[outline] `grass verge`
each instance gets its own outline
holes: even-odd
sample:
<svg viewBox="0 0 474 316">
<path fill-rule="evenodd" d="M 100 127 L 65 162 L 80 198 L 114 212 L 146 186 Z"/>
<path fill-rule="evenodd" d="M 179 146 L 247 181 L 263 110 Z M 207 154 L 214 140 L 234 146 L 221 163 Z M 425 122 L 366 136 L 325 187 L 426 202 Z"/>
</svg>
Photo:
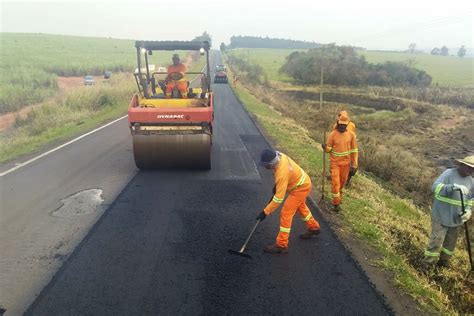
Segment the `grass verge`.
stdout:
<svg viewBox="0 0 474 316">
<path fill-rule="evenodd" d="M 25 119 L 17 118 L 14 126 L 0 134 L 0 162 L 5 162 L 22 155 L 33 153 L 48 143 L 67 139 L 91 129 L 102 123 L 126 114 L 129 101 L 135 90 L 135 86 L 130 74 L 116 74 L 107 85 L 91 87 L 82 87 L 77 89 L 64 97 L 60 97 L 45 103 L 31 111 Z"/>
<path fill-rule="evenodd" d="M 420 267 L 424 249 L 427 243 L 430 226 L 430 215 L 415 206 L 410 200 L 402 199 L 388 191 L 364 174 L 357 174 L 350 188 L 345 191 L 343 210 L 338 216 L 344 227 L 364 243 L 374 248 L 381 254 L 382 258 L 374 261 L 377 266 L 393 274 L 393 283 L 416 300 L 427 311 L 445 314 L 466 313 L 474 313 L 474 298 L 473 283 L 463 277 L 469 268 L 467 256 L 464 251 L 462 242 L 458 242 L 458 249 L 453 258 L 453 269 L 441 272 L 423 272 Z M 309 174 L 317 184 L 321 180 L 322 154 L 319 144 L 311 137 L 311 133 L 294 120 L 282 115 L 244 87 L 240 86 L 233 89 L 246 107 L 257 119 L 269 137 L 275 141 L 276 147 L 292 156 Z"/>
</svg>

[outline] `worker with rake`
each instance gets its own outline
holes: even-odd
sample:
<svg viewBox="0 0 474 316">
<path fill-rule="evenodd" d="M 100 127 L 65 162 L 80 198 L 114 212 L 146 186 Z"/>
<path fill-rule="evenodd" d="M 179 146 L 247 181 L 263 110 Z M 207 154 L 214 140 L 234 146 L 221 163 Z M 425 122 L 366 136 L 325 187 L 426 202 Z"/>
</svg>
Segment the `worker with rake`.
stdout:
<svg viewBox="0 0 474 316">
<path fill-rule="evenodd" d="M 450 266 L 450 259 L 454 251 L 460 228 L 471 216 L 471 210 L 474 200 L 474 184 L 473 180 L 474 168 L 474 156 L 469 156 L 463 159 L 456 160 L 456 168 L 447 169 L 435 180 L 432 186 L 432 190 L 435 194 L 432 209 L 432 229 L 428 245 L 424 255 L 425 266 L 430 267 L 436 263 L 438 267 L 445 268 Z"/>
<path fill-rule="evenodd" d="M 320 225 L 314 218 L 306 203 L 306 198 L 310 194 L 312 186 L 310 178 L 302 168 L 298 165 L 288 156 L 280 152 L 267 149 L 262 151 L 261 155 L 260 164 L 267 169 L 273 170 L 274 174 L 275 184 L 274 194 L 271 200 L 262 212 L 258 215 L 257 220 L 263 221 L 267 216 L 271 214 L 283 203 L 280 218 L 280 229 L 276 239 L 276 243 L 265 247 L 264 252 L 273 254 L 284 253 L 288 253 L 288 242 L 293 218 L 296 212 L 300 215 L 301 219 L 306 223 L 307 231 L 300 236 L 301 239 L 308 239 L 320 233 Z M 285 201 L 286 194 L 288 195 Z"/>
<path fill-rule="evenodd" d="M 333 126 L 333 130 L 336 130 L 338 125 L 339 119 L 341 115 L 346 115 L 348 118 L 349 119 L 349 123 L 347 125 L 347 130 L 353 132 L 357 139 L 356 127 L 355 123 L 351 120 L 350 119 L 347 111 L 343 110 L 339 112 L 336 123 Z M 355 168 L 350 168 L 348 178 L 345 185 L 347 188 L 350 184 L 351 179 L 355 174 L 357 169 Z"/>
<path fill-rule="evenodd" d="M 321 145 L 324 151 L 330 154 L 330 162 L 331 184 L 333 211 L 338 212 L 340 211 L 340 205 L 342 202 L 342 189 L 347 181 L 350 172 L 353 176 L 358 168 L 358 153 L 357 142 L 355 134 L 348 130 L 349 119 L 347 114 L 343 113 L 339 117 L 337 124 L 337 128 L 330 133 L 326 142 Z"/>
</svg>

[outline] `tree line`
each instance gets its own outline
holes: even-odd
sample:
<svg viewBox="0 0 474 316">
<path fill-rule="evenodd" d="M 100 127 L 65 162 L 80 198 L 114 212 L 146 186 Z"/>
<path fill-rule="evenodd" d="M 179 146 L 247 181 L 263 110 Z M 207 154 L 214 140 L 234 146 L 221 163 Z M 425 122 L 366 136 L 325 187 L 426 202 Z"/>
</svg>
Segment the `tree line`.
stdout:
<svg viewBox="0 0 474 316">
<path fill-rule="evenodd" d="M 264 37 L 246 36 L 242 36 L 232 36 L 230 39 L 230 43 L 228 48 L 232 49 L 235 48 L 279 48 L 286 49 L 284 48 L 295 49 L 307 49 L 316 48 L 321 46 L 321 44 L 315 42 L 311 42 L 298 40 L 285 39 Z"/>
<path fill-rule="evenodd" d="M 341 46 L 330 44 L 311 49 L 306 52 L 293 52 L 286 59 L 285 64 L 281 67 L 280 71 L 286 73 L 292 77 L 298 82 L 304 84 L 319 84 L 321 67 L 323 67 L 325 83 L 335 85 L 346 85 L 353 86 L 364 85 L 387 86 L 402 86 L 406 85 L 415 86 L 421 86 L 425 87 L 431 84 L 432 78 L 424 71 L 412 68 L 405 64 L 396 62 L 386 62 L 382 64 L 372 64 L 367 62 L 364 56 L 359 55 L 353 47 Z"/>
</svg>

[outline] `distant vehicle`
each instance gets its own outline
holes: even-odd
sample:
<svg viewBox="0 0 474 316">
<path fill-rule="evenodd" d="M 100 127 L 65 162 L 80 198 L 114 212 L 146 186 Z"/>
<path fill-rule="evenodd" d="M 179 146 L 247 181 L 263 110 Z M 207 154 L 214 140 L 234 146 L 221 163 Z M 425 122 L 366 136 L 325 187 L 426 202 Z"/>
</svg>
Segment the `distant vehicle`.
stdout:
<svg viewBox="0 0 474 316">
<path fill-rule="evenodd" d="M 85 76 L 84 79 L 84 85 L 95 85 L 96 81 L 95 83 L 95 80 L 93 76 Z"/>
<path fill-rule="evenodd" d="M 226 70 L 226 66 L 224 65 L 217 65 L 216 67 L 214 79 L 214 83 L 227 83 L 228 81 Z"/>
<path fill-rule="evenodd" d="M 112 72 L 110 71 L 104 71 L 104 73 L 103 78 L 105 79 L 109 79 L 112 74 Z"/>
</svg>

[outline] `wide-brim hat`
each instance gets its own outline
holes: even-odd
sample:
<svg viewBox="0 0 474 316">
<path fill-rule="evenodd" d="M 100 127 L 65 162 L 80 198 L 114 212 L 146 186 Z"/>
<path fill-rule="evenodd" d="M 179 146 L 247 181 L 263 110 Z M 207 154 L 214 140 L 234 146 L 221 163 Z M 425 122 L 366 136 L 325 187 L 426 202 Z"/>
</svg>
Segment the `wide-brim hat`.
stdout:
<svg viewBox="0 0 474 316">
<path fill-rule="evenodd" d="M 470 156 L 468 156 L 463 159 L 456 159 L 457 162 L 468 166 L 472 168 L 474 168 L 474 155 Z"/>
</svg>

